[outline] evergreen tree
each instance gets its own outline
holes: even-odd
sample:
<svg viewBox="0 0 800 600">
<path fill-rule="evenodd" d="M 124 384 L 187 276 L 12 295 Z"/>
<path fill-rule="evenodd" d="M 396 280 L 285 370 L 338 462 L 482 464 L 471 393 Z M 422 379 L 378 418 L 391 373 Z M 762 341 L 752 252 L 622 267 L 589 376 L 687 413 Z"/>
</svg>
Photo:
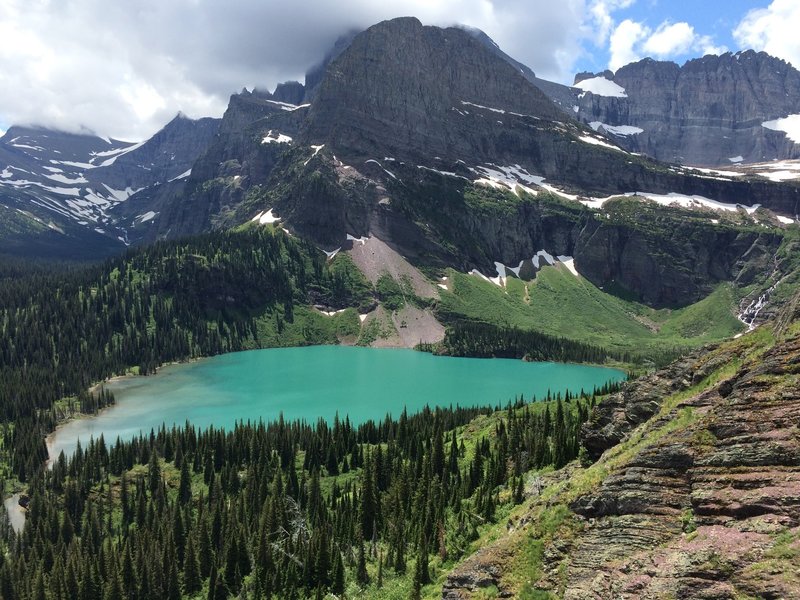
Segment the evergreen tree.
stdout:
<svg viewBox="0 0 800 600">
<path fill-rule="evenodd" d="M 189 536 L 184 560 L 183 581 L 183 590 L 186 595 L 192 595 L 197 592 L 202 588 L 202 581 L 200 571 L 200 567 L 194 541 L 194 536 Z"/>
<path fill-rule="evenodd" d="M 181 466 L 180 477 L 180 481 L 178 495 L 178 501 L 182 504 L 187 504 L 191 499 L 192 490 L 191 489 L 191 476 L 189 471 L 188 462 L 184 461 Z"/>
<path fill-rule="evenodd" d="M 358 582 L 361 586 L 365 586 L 369 584 L 369 576 L 367 570 L 366 563 L 365 550 L 363 540 L 361 540 L 359 544 L 356 578 Z"/>
</svg>

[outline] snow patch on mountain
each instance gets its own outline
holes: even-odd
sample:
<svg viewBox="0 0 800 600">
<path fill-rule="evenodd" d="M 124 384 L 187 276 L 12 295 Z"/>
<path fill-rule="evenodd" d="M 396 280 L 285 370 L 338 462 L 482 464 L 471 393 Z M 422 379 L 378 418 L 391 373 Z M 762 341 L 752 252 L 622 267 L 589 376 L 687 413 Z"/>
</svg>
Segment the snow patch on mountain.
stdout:
<svg viewBox="0 0 800 600">
<path fill-rule="evenodd" d="M 480 166 L 469 169 L 475 173 L 482 176 L 473 182 L 480 185 L 497 188 L 506 188 L 518 196 L 521 190 L 531 195 L 536 196 L 538 192 L 527 186 L 521 184 L 520 182 L 536 185 L 541 185 L 544 180 L 543 177 L 532 175 L 519 165 L 507 166 L 499 166 L 491 164 L 487 166 Z"/>
<path fill-rule="evenodd" d="M 625 153 L 625 151 L 618 147 L 604 140 L 586 135 L 584 136 L 579 136 L 578 139 L 583 142 L 588 144 L 600 146 L 608 148 L 616 151 Z"/>
<path fill-rule="evenodd" d="M 463 100 L 461 100 L 461 104 L 465 106 L 470 106 L 476 108 L 481 109 L 500 114 L 508 114 L 519 117 L 528 117 L 536 120 L 540 120 L 538 116 L 524 114 L 504 109 L 486 106 Z M 458 109 L 452 108 L 463 115 L 464 114 L 469 115 L 469 111 L 459 111 Z"/>
<path fill-rule="evenodd" d="M 558 261 L 564 265 L 574 276 L 578 277 L 579 275 L 574 263 L 574 258 L 570 256 L 560 255 L 557 257 Z"/>
<path fill-rule="evenodd" d="M 276 143 L 280 144 L 287 143 L 291 143 L 293 139 L 289 136 L 278 132 L 273 133 L 273 130 L 269 130 L 267 134 L 262 140 L 261 144 L 267 144 Z"/>
<path fill-rule="evenodd" d="M 461 103 L 463 105 L 470 106 L 486 110 L 500 114 L 505 114 L 507 110 L 491 107 L 485 106 L 462 100 Z"/>
<path fill-rule="evenodd" d="M 702 173 L 705 175 L 709 175 L 714 177 L 706 177 L 708 178 L 719 179 L 723 178 L 729 180 L 737 177 L 741 177 L 745 175 L 745 173 L 739 171 L 715 169 L 690 166 L 685 166 L 682 168 L 686 171 L 694 171 Z M 676 172 L 680 172 L 677 169 Z"/>
<path fill-rule="evenodd" d="M 540 260 L 542 259 L 550 265 L 555 264 L 555 258 L 545 250 L 543 248 L 533 256 L 532 261 L 534 265 L 537 269 L 544 265 L 541 263 L 540 265 Z"/>
<path fill-rule="evenodd" d="M 79 175 L 75 178 L 71 178 L 65 175 L 61 174 L 53 173 L 55 174 L 45 175 L 47 178 L 57 182 L 57 183 L 70 184 L 77 184 L 88 183 L 88 180 L 81 175 Z"/>
<path fill-rule="evenodd" d="M 273 213 L 273 209 L 269 209 L 268 211 L 264 212 L 259 212 L 256 216 L 251 219 L 252 222 L 257 222 L 262 225 L 269 224 L 274 224 L 282 219 Z"/>
<path fill-rule="evenodd" d="M 764 163 L 751 164 L 746 166 L 748 172 L 765 178 L 775 182 L 780 182 L 800 179 L 800 160 L 785 160 L 783 161 L 775 161 Z"/>
<path fill-rule="evenodd" d="M 97 157 L 108 156 L 112 157 L 95 166 L 104 167 L 112 165 L 118 158 L 135 150 L 141 147 L 147 141 L 143 141 L 124 148 L 105 152 L 106 153 L 96 153 L 91 160 L 93 165 Z"/>
<path fill-rule="evenodd" d="M 772 130 L 785 133 L 788 138 L 795 143 L 800 144 L 800 114 L 792 114 L 784 118 L 763 122 L 762 127 Z"/>
<path fill-rule="evenodd" d="M 369 241 L 369 237 L 365 236 L 362 236 L 357 238 L 354 236 L 348 233 L 345 238 L 349 241 L 353 242 L 355 244 L 356 242 L 363 246 L 364 245 Z"/>
<path fill-rule="evenodd" d="M 577 83 L 573 86 L 582 90 L 585 92 L 589 92 L 598 96 L 626 98 L 627 94 L 625 89 L 614 82 L 601 76 L 586 79 Z"/>
<path fill-rule="evenodd" d="M 266 100 L 266 102 L 277 106 L 282 110 L 290 112 L 303 108 L 311 107 L 308 103 L 304 104 L 296 105 L 289 103 L 271 100 Z"/>
<path fill-rule="evenodd" d="M 186 171 L 180 174 L 179 175 L 168 180 L 168 182 L 172 182 L 183 179 L 188 178 L 191 174 L 192 170 L 191 168 Z"/>
<path fill-rule="evenodd" d="M 32 146 L 24 144 L 20 144 L 10 143 L 9 145 L 19 149 L 28 149 L 41 152 L 46 150 L 43 147 L 39 146 Z"/>
<path fill-rule="evenodd" d="M 544 177 L 530 174 L 526 169 L 517 164 L 510 166 L 500 166 L 491 164 L 484 166 L 478 166 L 469 170 L 481 176 L 472 183 L 500 189 L 506 188 L 518 195 L 520 190 L 536 196 L 539 192 L 520 183 L 520 182 L 536 186 L 567 199 L 577 200 L 578 196 L 566 193 L 559 189 L 547 183 Z"/>
<path fill-rule="evenodd" d="M 373 163 L 377 165 L 387 174 L 394 179 L 399 181 L 398 177 L 392 172 L 385 168 L 378 160 L 374 159 L 367 159 L 364 164 Z M 394 159 L 385 158 L 384 160 L 394 161 Z"/>
<path fill-rule="evenodd" d="M 56 164 L 73 167 L 85 169 L 92 169 L 102 165 L 96 165 L 89 163 L 77 161 L 66 161 L 68 160 L 61 161 L 52 159 L 48 161 L 52 164 Z"/>
<path fill-rule="evenodd" d="M 787 170 L 781 171 L 775 171 L 758 173 L 758 175 L 774 182 L 781 182 L 785 181 L 794 180 L 800 178 L 800 172 Z"/>
<path fill-rule="evenodd" d="M 436 173 L 444 176 L 464 179 L 469 181 L 469 179 L 461 175 L 454 173 L 456 172 L 444 171 L 422 165 L 417 165 L 417 168 L 420 169 Z"/>
<path fill-rule="evenodd" d="M 691 209 L 704 208 L 720 211 L 735 212 L 743 208 L 750 216 L 762 205 L 756 204 L 750 206 L 738 204 L 723 203 L 712 199 L 697 195 L 686 195 L 677 193 L 659 194 L 643 192 L 630 192 L 623 194 L 618 194 L 604 198 L 579 199 L 581 203 L 591 208 L 600 209 L 609 199 L 621 197 L 639 197 L 653 201 L 663 206 L 678 206 Z"/>
<path fill-rule="evenodd" d="M 500 287 L 506 287 L 508 278 L 512 275 L 520 279 L 522 270 L 528 262 L 528 269 L 532 263 L 536 272 L 545 266 L 553 266 L 561 264 L 571 273 L 577 277 L 579 274 L 574 263 L 574 258 L 570 256 L 560 255 L 555 257 L 544 249 L 537 251 L 532 258 L 520 260 L 516 267 L 511 267 L 500 261 L 494 261 L 496 275 L 491 277 L 485 275 L 477 269 L 472 270 L 467 274 L 477 276 L 484 280 Z M 439 286 L 446 289 L 446 286 Z"/>
<path fill-rule="evenodd" d="M 307 166 L 310 161 L 323 149 L 325 145 L 321 144 L 322 145 L 311 145 L 311 147 L 314 151 L 314 152 L 311 157 L 304 162 L 304 166 Z"/>
<path fill-rule="evenodd" d="M 644 132 L 644 130 L 638 127 L 627 125 L 615 126 L 609 125 L 599 121 L 594 121 L 589 123 L 590 127 L 598 132 L 601 128 L 608 133 L 619 136 L 628 136 L 640 134 Z"/>
</svg>

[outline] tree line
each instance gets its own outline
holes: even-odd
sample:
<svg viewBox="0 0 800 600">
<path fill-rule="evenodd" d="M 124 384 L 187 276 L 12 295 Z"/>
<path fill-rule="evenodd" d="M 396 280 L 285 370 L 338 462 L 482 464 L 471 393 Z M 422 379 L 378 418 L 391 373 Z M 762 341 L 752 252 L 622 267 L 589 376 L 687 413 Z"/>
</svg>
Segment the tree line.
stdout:
<svg viewBox="0 0 800 600">
<path fill-rule="evenodd" d="M 321 303 L 341 307 L 359 304 L 369 291 L 350 269 L 327 265 L 323 254 L 306 243 L 261 227 L 240 231 L 217 232 L 178 241 L 160 242 L 89 268 L 52 270 L 41 267 L 25 273 L 17 261 L 0 261 L 0 423 L 5 423 L 3 457 L 20 480 L 26 480 L 39 468 L 46 457 L 43 436 L 54 428 L 58 418 L 56 406 L 63 398 L 80 395 L 93 383 L 136 366 L 140 374 L 148 374 L 164 363 L 259 346 L 257 317 L 272 313 L 279 323 L 293 322 L 295 305 Z"/>
<path fill-rule="evenodd" d="M 379 588 L 389 579 L 407 579 L 412 598 L 432 579 L 432 560 L 455 560 L 462 556 L 482 525 L 494 522 L 499 506 L 521 502 L 526 494 L 525 472 L 547 466 L 560 467 L 579 455 L 579 426 L 587 419 L 595 396 L 559 397 L 534 404 L 520 402 L 499 412 L 491 408 L 424 409 L 421 413 L 354 426 L 347 418 L 311 425 L 305 422 L 240 423 L 231 432 L 211 427 L 201 431 L 186 423 L 108 445 L 101 436 L 68 458 L 62 452 L 50 470 L 39 470 L 31 479 L 27 523 L 21 535 L 7 535 L 7 552 L 0 565 L 0 594 L 4 598 L 66 600 L 179 598 L 295 598 L 352 595 L 370 587 Z M 472 437 L 463 427 L 481 415 L 490 420 L 487 431 Z"/>
</svg>

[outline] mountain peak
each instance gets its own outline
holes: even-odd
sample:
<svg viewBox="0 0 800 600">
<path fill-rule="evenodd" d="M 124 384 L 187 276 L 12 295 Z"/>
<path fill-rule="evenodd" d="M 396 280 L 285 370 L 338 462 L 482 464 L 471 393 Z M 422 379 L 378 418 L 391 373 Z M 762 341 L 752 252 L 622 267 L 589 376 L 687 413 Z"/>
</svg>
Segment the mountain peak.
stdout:
<svg viewBox="0 0 800 600">
<path fill-rule="evenodd" d="M 368 29 L 385 27 L 415 29 L 422 29 L 424 26 L 420 20 L 413 16 L 406 16 L 402 17 L 397 17 L 379 22 Z"/>
<path fill-rule="evenodd" d="M 358 34 L 341 54 L 328 65 L 325 76 L 315 91 L 305 135 L 309 144 L 329 143 L 343 152 L 349 150 L 361 155 L 383 147 L 386 140 L 394 140 L 400 153 L 407 151 L 433 156 L 454 154 L 446 133 L 447 123 L 464 103 L 535 116 L 546 119 L 565 119 L 553 104 L 537 87 L 530 83 L 521 69 L 498 54 L 497 50 L 462 28 L 442 28 L 424 25 L 416 18 L 405 17 L 381 22 Z"/>
</svg>

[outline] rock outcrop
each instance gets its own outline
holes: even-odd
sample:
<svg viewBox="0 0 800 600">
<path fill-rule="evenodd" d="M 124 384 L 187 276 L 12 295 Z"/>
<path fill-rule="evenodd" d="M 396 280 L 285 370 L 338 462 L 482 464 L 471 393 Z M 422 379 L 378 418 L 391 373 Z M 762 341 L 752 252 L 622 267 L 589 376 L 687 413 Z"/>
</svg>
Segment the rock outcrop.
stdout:
<svg viewBox="0 0 800 600">
<path fill-rule="evenodd" d="M 681 67 L 671 62 L 646 59 L 624 66 L 613 74 L 608 72 L 596 76 L 614 82 L 622 91 L 618 94 L 577 90 L 571 107 L 562 92 L 558 95 L 552 93 L 552 86 L 545 88 L 564 109 L 570 111 L 584 122 L 604 131 L 623 147 L 668 162 L 681 164 L 730 166 L 742 162 L 755 162 L 800 157 L 800 146 L 783 132 L 764 127 L 762 123 L 800 113 L 800 72 L 784 61 L 762 52 L 747 51 L 734 54 L 712 55 L 689 61 Z M 589 74 L 579 74 L 575 84 L 587 79 Z"/>
<path fill-rule="evenodd" d="M 470 599 L 484 580 L 510 596 L 520 592 L 519 570 L 533 574 L 527 586 L 549 596 L 568 599 L 642 598 L 792 598 L 800 596 L 800 503 L 800 341 L 795 316 L 797 304 L 790 302 L 776 342 L 769 328 L 687 357 L 656 374 L 627 385 L 626 389 L 600 403 L 581 437 L 597 463 L 586 469 L 575 465 L 565 470 L 568 479 L 546 489 L 541 500 L 532 497 L 529 512 L 507 536 L 457 567 L 443 587 L 444 599 Z M 558 526 L 552 528 L 552 514 L 559 514 Z M 535 557 L 530 565 L 519 556 Z M 542 548 L 532 556 L 528 547 Z"/>
<path fill-rule="evenodd" d="M 778 345 L 719 385 L 681 402 L 649 428 L 651 432 L 686 420 L 687 425 L 645 447 L 605 479 L 599 490 L 576 499 L 571 508 L 589 524 L 569 552 L 569 582 L 564 592 L 564 598 L 607 597 L 653 597 L 670 594 L 676 597 L 732 598 L 743 595 L 786 599 L 800 592 L 797 561 L 800 556 L 800 442 L 797 425 L 800 420 L 800 394 L 795 383 L 800 372 L 800 339 L 794 338 Z M 796 569 L 792 572 L 780 569 L 781 557 Z"/>
</svg>

